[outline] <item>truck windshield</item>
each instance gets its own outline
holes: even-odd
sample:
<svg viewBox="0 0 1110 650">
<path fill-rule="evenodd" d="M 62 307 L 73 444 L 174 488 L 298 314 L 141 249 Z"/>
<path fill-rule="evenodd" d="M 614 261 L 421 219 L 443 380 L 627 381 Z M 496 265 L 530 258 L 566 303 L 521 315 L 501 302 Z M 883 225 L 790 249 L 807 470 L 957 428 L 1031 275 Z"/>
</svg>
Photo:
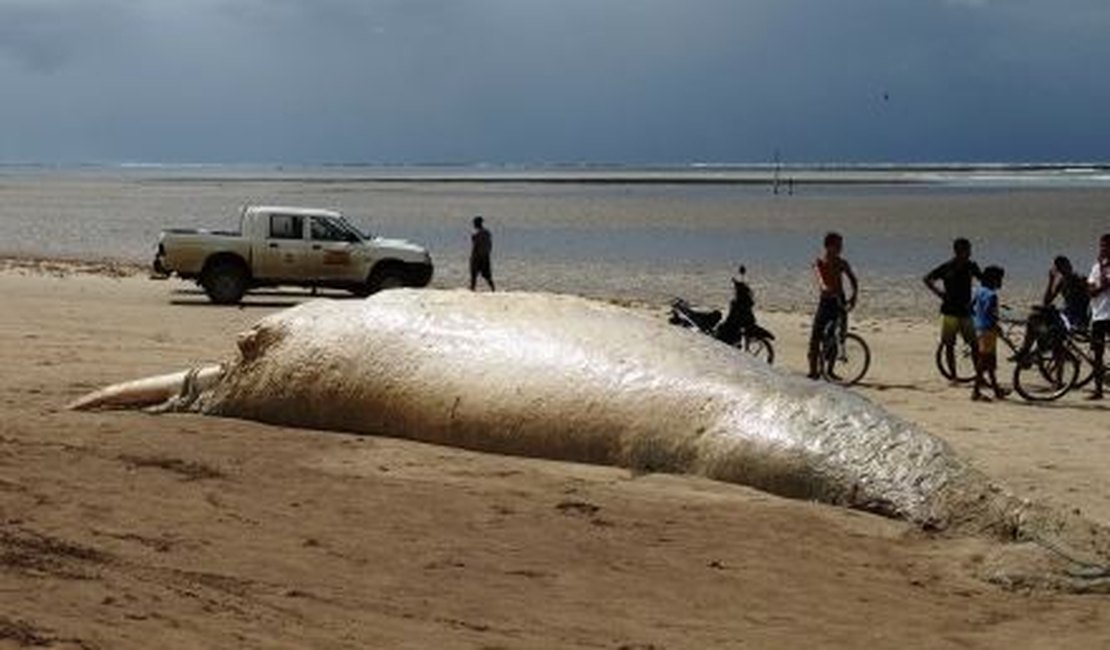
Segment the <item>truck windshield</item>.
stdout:
<svg viewBox="0 0 1110 650">
<path fill-rule="evenodd" d="M 349 223 L 343 218 L 341 217 L 337 222 L 344 230 L 358 240 L 359 242 L 367 238 L 356 228 Z"/>
<path fill-rule="evenodd" d="M 372 240 L 376 237 L 368 230 L 365 231 L 354 225 L 344 220 L 345 225 L 355 232 L 359 234 L 362 239 L 367 241 Z"/>
</svg>

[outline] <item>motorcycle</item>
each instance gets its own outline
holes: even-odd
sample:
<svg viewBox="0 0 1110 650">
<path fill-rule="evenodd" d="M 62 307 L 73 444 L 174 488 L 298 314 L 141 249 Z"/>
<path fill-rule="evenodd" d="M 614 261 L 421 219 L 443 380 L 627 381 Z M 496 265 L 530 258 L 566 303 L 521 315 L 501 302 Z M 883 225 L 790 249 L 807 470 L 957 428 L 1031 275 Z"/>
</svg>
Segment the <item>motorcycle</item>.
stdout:
<svg viewBox="0 0 1110 650">
<path fill-rule="evenodd" d="M 669 322 L 674 325 L 696 330 L 755 356 L 769 364 L 773 363 L 775 353 L 773 345 L 774 335 L 768 330 L 756 324 L 752 309 L 754 302 L 751 298 L 750 288 L 741 280 L 735 280 L 737 298 L 733 301 L 728 318 L 723 319 L 721 310 L 698 310 L 681 298 L 675 298 L 671 304 L 671 314 Z M 741 278 L 744 273 L 744 266 L 740 270 Z"/>
</svg>

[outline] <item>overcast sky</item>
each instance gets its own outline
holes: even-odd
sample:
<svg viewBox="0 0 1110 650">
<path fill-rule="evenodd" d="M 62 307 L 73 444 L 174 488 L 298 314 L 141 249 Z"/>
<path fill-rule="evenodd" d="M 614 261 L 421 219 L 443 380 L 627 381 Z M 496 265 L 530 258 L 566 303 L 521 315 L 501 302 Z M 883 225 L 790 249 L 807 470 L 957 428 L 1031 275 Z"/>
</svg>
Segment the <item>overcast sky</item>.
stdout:
<svg viewBox="0 0 1110 650">
<path fill-rule="evenodd" d="M 105 162 L 734 162 L 770 160 L 777 149 L 787 161 L 1110 160 L 1110 0 L 0 0 L 0 161 Z"/>
</svg>

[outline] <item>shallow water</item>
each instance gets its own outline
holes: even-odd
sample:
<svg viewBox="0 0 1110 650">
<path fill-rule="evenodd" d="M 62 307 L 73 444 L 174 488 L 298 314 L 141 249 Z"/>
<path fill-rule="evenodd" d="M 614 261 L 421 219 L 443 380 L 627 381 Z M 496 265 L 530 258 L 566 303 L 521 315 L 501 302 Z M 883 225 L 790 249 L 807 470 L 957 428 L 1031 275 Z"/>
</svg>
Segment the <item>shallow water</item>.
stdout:
<svg viewBox="0 0 1110 650">
<path fill-rule="evenodd" d="M 677 294 L 718 306 L 728 300 L 729 277 L 737 261 L 747 263 L 761 307 L 792 308 L 808 304 L 812 291 L 809 266 L 827 229 L 839 230 L 846 236 L 846 253 L 864 282 L 863 312 L 927 314 L 936 306 L 918 278 L 948 256 L 953 237 L 970 237 L 979 263 L 998 263 L 1007 268 L 1006 301 L 1020 306 L 1036 298 L 1053 255 L 1068 254 L 1081 269 L 1090 265 L 1098 235 L 1110 229 L 1110 179 L 1099 169 L 1028 173 L 1023 170 L 802 170 L 792 195 L 771 193 L 771 169 L 544 170 L 463 168 L 321 168 L 287 169 L 234 167 L 100 168 L 0 168 L 0 254 L 150 261 L 159 231 L 165 227 L 233 227 L 239 205 L 252 203 L 338 207 L 363 229 L 411 239 L 430 247 L 437 264 L 436 285 L 455 286 L 465 283 L 470 216 L 484 214 L 495 236 L 495 275 L 505 288 L 542 289 L 657 302 Z"/>
</svg>

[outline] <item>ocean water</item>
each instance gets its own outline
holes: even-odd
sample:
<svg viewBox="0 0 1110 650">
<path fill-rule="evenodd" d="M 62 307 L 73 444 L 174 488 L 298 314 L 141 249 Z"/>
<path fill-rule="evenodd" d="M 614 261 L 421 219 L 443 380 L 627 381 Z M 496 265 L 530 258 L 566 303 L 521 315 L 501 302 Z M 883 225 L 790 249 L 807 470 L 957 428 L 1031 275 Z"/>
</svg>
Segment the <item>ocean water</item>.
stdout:
<svg viewBox="0 0 1110 650">
<path fill-rule="evenodd" d="M 565 291 L 617 299 L 662 302 L 675 294 L 718 307 L 728 300 L 729 276 L 739 262 L 746 264 L 761 307 L 787 309 L 809 305 L 812 293 L 810 266 L 826 230 L 844 233 L 846 251 L 864 285 L 862 312 L 923 315 L 936 307 L 919 280 L 932 266 L 948 258 L 953 237 L 969 237 L 981 264 L 996 263 L 1008 269 L 1004 296 L 1015 306 L 1033 301 L 1041 290 L 1053 255 L 1068 254 L 1081 270 L 1090 267 L 1099 234 L 1110 231 L 1110 168 L 1096 165 L 1051 166 L 723 167 L 354 167 L 140 166 L 0 167 L 0 255 L 149 261 L 162 227 L 235 227 L 239 206 L 254 203 L 338 208 L 363 230 L 413 240 L 429 247 L 437 264 L 436 286 L 464 285 L 471 216 L 482 214 L 495 235 L 494 274 L 505 288 Z"/>
</svg>

